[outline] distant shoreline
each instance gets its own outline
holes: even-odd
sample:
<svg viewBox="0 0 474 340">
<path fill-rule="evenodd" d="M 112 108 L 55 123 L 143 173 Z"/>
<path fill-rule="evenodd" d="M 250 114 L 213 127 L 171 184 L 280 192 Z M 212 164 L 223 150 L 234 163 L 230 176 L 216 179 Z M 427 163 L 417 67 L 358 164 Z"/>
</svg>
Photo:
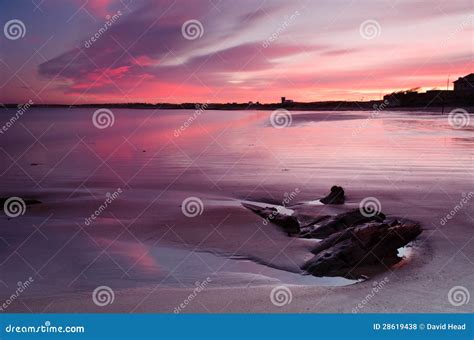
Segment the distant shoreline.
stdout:
<svg viewBox="0 0 474 340">
<path fill-rule="evenodd" d="M 143 103 L 110 103 L 69 105 L 65 104 L 35 104 L 29 105 L 29 107 L 40 108 L 93 108 L 144 109 L 167 110 L 204 110 L 270 110 L 285 109 L 291 111 L 306 111 L 310 110 L 319 111 L 371 111 L 376 110 L 381 111 L 385 110 L 398 111 L 414 110 L 421 111 L 436 111 L 443 112 L 443 105 L 396 106 L 392 106 L 381 100 L 378 101 L 354 101 L 356 102 L 344 101 L 314 102 L 306 103 L 301 102 L 287 103 L 272 103 L 268 104 L 252 103 L 184 103 L 180 104 L 162 103 L 155 104 Z M 460 108 L 472 113 L 474 112 L 474 106 L 463 103 L 454 104 L 450 103 L 444 107 L 444 112 L 448 113 L 451 109 Z M 2 104 L 3 108 L 18 108 L 25 104 L 20 103 L 18 104 L 10 103 L 8 104 Z"/>
</svg>

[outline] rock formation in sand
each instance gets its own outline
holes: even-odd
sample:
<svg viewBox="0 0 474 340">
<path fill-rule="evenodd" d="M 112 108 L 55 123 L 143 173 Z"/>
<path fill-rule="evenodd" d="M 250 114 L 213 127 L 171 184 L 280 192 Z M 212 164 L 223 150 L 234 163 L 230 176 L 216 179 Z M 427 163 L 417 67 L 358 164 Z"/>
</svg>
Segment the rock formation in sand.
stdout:
<svg viewBox="0 0 474 340">
<path fill-rule="evenodd" d="M 356 209 L 351 211 L 334 216 L 322 216 L 316 223 L 305 226 L 301 228 L 300 237 L 309 238 L 315 238 L 322 239 L 336 232 L 359 225 L 363 223 L 374 221 L 379 222 L 383 222 L 385 218 L 384 214 L 380 212 L 376 212 L 370 215 L 362 214 L 360 210 Z"/>
<path fill-rule="evenodd" d="M 345 193 L 343 188 L 339 186 L 333 186 L 331 189 L 330 193 L 326 196 L 320 199 L 320 202 L 327 205 L 332 204 L 344 204 L 345 202 Z"/>
<path fill-rule="evenodd" d="M 387 267 L 401 261 L 397 254 L 399 249 L 415 239 L 423 231 L 418 223 L 409 221 L 387 220 L 385 215 L 381 211 L 376 211 L 369 215 L 364 213 L 359 209 L 353 210 L 333 216 L 326 215 L 318 217 L 314 222 L 301 227 L 297 213 L 290 215 L 281 214 L 275 207 L 263 207 L 243 202 L 243 206 L 265 219 L 269 223 L 275 224 L 290 236 L 314 239 L 322 239 L 312 250 L 314 257 L 301 266 L 304 271 L 316 276 L 342 276 L 350 278 L 360 277 L 371 271 L 371 267 L 378 266 L 383 266 Z M 331 192 L 342 192 L 337 189 Z"/>
<path fill-rule="evenodd" d="M 262 207 L 246 203 L 241 203 L 244 207 L 252 211 L 263 218 L 267 223 L 272 223 L 278 226 L 285 232 L 290 236 L 295 235 L 299 235 L 300 231 L 300 226 L 298 221 L 296 217 L 291 215 L 285 215 L 278 212 L 276 208 L 270 207 Z"/>
<path fill-rule="evenodd" d="M 312 251 L 315 255 L 312 259 L 305 263 L 302 269 L 316 276 L 335 276 L 358 277 L 362 268 L 373 265 L 384 265 L 389 266 L 399 261 L 398 255 L 398 249 L 415 239 L 422 231 L 419 224 L 394 220 L 388 223 L 378 222 L 371 222 L 351 227 L 345 230 L 337 232 L 329 236 L 320 242 Z"/>
</svg>

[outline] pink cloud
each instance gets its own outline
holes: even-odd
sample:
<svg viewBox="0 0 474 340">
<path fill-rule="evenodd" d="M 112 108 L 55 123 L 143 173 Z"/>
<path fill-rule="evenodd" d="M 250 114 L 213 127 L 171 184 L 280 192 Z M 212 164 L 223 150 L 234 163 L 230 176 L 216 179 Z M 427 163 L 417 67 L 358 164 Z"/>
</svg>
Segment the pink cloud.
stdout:
<svg viewBox="0 0 474 340">
<path fill-rule="evenodd" d="M 118 21 L 112 25 L 87 49 L 82 43 L 100 29 L 102 23 L 85 25 L 79 18 L 73 22 L 79 26 L 70 29 L 78 34 L 67 38 L 78 42 L 77 47 L 65 49 L 53 39 L 43 57 L 35 59 L 38 72 L 24 76 L 31 88 L 30 93 L 23 89 L 14 76 L 6 88 L 0 96 L 0 101 L 10 98 L 22 98 L 40 90 L 46 101 L 63 100 L 92 102 L 111 101 L 168 101 L 175 102 L 198 101 L 276 101 L 281 94 L 298 100 L 359 99 L 363 94 L 367 98 L 378 98 L 377 92 L 410 87 L 438 87 L 445 84 L 447 75 L 451 74 L 453 78 L 472 72 L 472 51 L 467 43 L 473 28 L 462 23 L 471 7 L 469 1 L 439 1 L 439 6 L 433 6 L 426 2 L 398 1 L 391 6 L 364 0 L 351 7 L 349 3 L 324 0 L 303 4 L 283 1 L 247 1 L 231 2 L 188 1 L 185 6 L 170 0 L 126 2 L 129 8 Z M 383 33 L 376 39 L 368 41 L 359 36 L 359 24 L 369 18 L 376 18 L 380 23 Z M 120 1 L 104 0 L 86 2 L 87 10 L 100 16 L 125 6 Z M 200 20 L 204 29 L 202 37 L 195 40 L 187 40 L 181 33 L 182 24 L 189 19 Z M 289 25 L 284 22 L 297 9 L 300 13 Z M 278 37 L 267 47 L 262 43 L 270 36 Z M 4 69 L 7 77 L 10 70 Z M 85 3 L 78 1 L 77 7 Z"/>
</svg>

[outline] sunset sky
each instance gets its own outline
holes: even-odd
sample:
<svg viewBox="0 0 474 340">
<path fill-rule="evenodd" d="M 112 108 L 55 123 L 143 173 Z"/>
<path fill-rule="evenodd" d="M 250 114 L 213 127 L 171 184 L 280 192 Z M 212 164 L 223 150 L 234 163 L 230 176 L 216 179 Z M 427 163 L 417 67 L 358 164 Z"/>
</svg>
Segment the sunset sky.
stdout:
<svg viewBox="0 0 474 340">
<path fill-rule="evenodd" d="M 397 90 L 420 87 L 424 90 L 445 87 L 449 75 L 451 81 L 474 71 L 474 5 L 472 0 L 386 0 L 372 1 L 366 0 L 244 1 L 204 0 L 200 1 L 82 0 L 0 0 L 0 103 L 24 103 L 31 99 L 34 103 L 63 103 L 70 104 L 120 102 L 244 102 L 248 101 L 275 102 L 282 96 L 300 101 L 380 99 L 381 95 Z M 12 19 L 20 20 L 25 26 L 24 36 L 17 39 L 7 39 L 3 26 Z M 182 32 L 183 25 L 191 19 L 200 23 L 197 36 L 187 37 Z M 114 13 L 116 18 L 94 43 L 89 41 Z"/>
</svg>

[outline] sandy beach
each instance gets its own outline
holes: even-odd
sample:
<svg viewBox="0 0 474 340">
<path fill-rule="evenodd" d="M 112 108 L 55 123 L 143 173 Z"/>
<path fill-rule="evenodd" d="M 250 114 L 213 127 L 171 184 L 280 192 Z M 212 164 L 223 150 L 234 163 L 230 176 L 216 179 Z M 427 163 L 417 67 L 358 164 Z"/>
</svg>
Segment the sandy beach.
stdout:
<svg viewBox="0 0 474 340">
<path fill-rule="evenodd" d="M 458 130 L 451 126 L 446 115 L 427 112 L 292 112 L 290 124 L 276 129 L 270 119 L 271 112 L 247 111 L 183 111 L 113 109 L 115 122 L 111 128 L 97 129 L 92 123 L 89 109 L 35 109 L 7 133 L 1 136 L 1 173 L 0 196 L 39 200 L 39 204 L 27 205 L 24 215 L 14 218 L 2 215 L 0 219 L 0 301 L 11 301 L 4 310 L 11 312 L 113 312 L 208 313 L 263 312 L 274 313 L 473 312 L 472 302 L 457 307 L 448 300 L 449 291 L 458 285 L 474 291 L 473 176 L 473 124 Z M 399 264 L 362 280 L 307 275 L 299 268 L 311 256 L 310 249 L 318 240 L 289 238 L 276 227 L 243 207 L 242 202 L 281 203 L 290 196 L 288 207 L 304 214 L 336 214 L 356 209 L 363 198 L 376 197 L 387 216 L 409 219 L 420 223 L 424 232 L 403 251 L 404 258 Z M 341 206 L 314 205 L 314 200 L 326 195 L 331 185 L 343 186 L 348 200 Z M 113 291 L 113 301 L 101 307 L 92 298 L 94 290 L 105 285 Z M 284 286 L 289 297 L 282 306 L 271 301 L 272 290 Z M 183 203 L 190 198 L 198 198 L 198 211 L 183 211 Z M 12 300 L 18 285 L 32 277 L 32 283 Z M 2 117 L 11 115 L 13 110 L 1 110 Z"/>
</svg>

